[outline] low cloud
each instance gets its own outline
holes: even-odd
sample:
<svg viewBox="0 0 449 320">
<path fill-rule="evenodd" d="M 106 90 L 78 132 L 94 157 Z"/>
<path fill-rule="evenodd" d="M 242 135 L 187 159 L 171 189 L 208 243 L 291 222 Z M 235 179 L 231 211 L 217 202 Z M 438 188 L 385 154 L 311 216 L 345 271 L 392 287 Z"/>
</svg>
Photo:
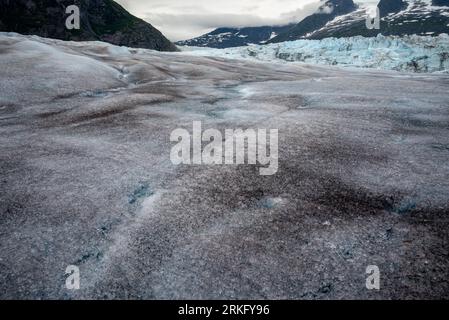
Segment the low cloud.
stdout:
<svg viewBox="0 0 449 320">
<path fill-rule="evenodd" d="M 116 0 L 133 14 L 152 24 L 173 41 L 188 39 L 199 36 L 219 27 L 247 27 L 271 25 L 285 25 L 291 23 L 298 23 L 307 16 L 316 12 L 324 0 L 228 0 L 224 2 L 213 2 L 209 0 Z M 374 1 L 372 0 L 360 0 L 364 1 Z"/>
<path fill-rule="evenodd" d="M 199 36 L 219 27 L 246 27 L 270 25 L 284 25 L 290 23 L 296 23 L 316 11 L 320 3 L 320 0 L 230 0 L 218 3 L 207 0 L 115 0 L 132 13 L 150 23 L 157 28 L 172 41 L 187 39 Z"/>
<path fill-rule="evenodd" d="M 308 15 L 307 13 L 297 11 L 284 14 L 281 18 L 266 18 L 249 14 L 210 14 L 206 15 L 200 14 L 178 14 L 156 13 L 148 13 L 144 15 L 143 19 L 151 23 L 162 31 L 173 41 L 195 37 L 211 31 L 219 27 L 249 27 L 271 25 L 283 25 L 299 21 Z"/>
</svg>

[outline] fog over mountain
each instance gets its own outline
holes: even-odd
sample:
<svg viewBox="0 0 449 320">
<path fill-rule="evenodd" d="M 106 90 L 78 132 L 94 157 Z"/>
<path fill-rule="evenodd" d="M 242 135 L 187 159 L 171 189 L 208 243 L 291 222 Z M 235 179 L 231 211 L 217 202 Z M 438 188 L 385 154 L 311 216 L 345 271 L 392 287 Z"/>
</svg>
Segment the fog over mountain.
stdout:
<svg viewBox="0 0 449 320">
<path fill-rule="evenodd" d="M 230 0 L 223 2 L 214 2 L 205 0 L 116 0 L 133 14 L 151 23 L 165 34 L 170 40 L 175 41 L 189 39 L 202 35 L 220 27 L 244 27 L 285 25 L 291 23 L 297 23 L 307 16 L 315 12 L 320 5 L 320 0 L 242 0 Z M 379 0 L 357 0 L 356 3 L 367 3 L 376 5 Z"/>
<path fill-rule="evenodd" d="M 444 5 L 444 1 L 440 0 L 381 0 L 378 4 L 364 3 L 356 3 L 352 0 L 323 0 L 315 12 L 296 23 L 280 26 L 273 26 L 235 28 L 222 27 L 196 38 L 177 42 L 178 45 L 185 46 L 220 48 L 229 48 L 255 44 L 278 43 L 303 39 L 317 39 L 351 37 L 357 36 L 374 37 L 380 34 L 394 36 L 414 35 L 435 36 L 440 34 L 449 33 L 449 7 Z M 366 21 L 369 15 L 374 17 L 376 4 L 379 8 L 380 18 L 379 29 L 370 29 L 366 27 Z"/>
</svg>

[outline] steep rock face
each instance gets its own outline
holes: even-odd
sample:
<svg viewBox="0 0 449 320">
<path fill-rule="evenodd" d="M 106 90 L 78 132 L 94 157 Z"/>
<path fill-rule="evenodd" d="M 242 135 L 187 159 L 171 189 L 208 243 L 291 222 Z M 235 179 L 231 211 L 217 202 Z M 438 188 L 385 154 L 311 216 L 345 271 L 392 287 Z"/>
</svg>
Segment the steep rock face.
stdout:
<svg viewBox="0 0 449 320">
<path fill-rule="evenodd" d="M 408 4 L 406 1 L 402 0 L 381 0 L 378 5 L 381 17 L 387 16 L 389 14 L 393 13 L 397 13 L 407 8 Z"/>
<path fill-rule="evenodd" d="M 355 11 L 357 7 L 352 0 L 328 0 L 321 5 L 316 13 L 307 17 L 286 32 L 279 35 L 271 40 L 270 43 L 275 43 L 279 42 L 299 39 L 305 37 L 310 33 L 325 26 L 329 22 L 339 16 Z"/>
<path fill-rule="evenodd" d="M 436 6 L 449 6 L 449 0 L 432 0 L 432 4 Z"/>
<path fill-rule="evenodd" d="M 147 22 L 133 16 L 117 3 L 111 0 L 0 0 L 0 31 L 15 32 L 25 34 L 32 34 L 56 39 L 81 41 L 88 40 L 99 40 L 118 45 L 151 49 L 162 51 L 176 51 L 176 47 L 155 28 Z M 80 30 L 68 30 L 65 26 L 65 22 L 68 16 L 65 9 L 71 5 L 77 5 L 80 10 Z"/>
</svg>

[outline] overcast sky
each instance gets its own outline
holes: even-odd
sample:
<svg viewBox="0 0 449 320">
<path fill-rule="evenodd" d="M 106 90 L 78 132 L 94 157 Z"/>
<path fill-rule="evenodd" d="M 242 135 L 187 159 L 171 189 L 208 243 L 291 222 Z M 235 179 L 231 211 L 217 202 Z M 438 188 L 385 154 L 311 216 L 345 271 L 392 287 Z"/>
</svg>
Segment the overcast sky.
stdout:
<svg viewBox="0 0 449 320">
<path fill-rule="evenodd" d="M 318 7 L 321 0 L 227 0 L 223 1 L 213 0 L 115 0 L 133 14 L 147 21 L 157 28 L 172 41 L 188 39 L 207 33 L 218 27 L 240 27 L 247 26 L 280 25 L 292 22 L 298 22 L 306 16 L 312 14 Z M 354 0 L 358 3 L 362 2 L 377 3 L 379 0 Z"/>
</svg>

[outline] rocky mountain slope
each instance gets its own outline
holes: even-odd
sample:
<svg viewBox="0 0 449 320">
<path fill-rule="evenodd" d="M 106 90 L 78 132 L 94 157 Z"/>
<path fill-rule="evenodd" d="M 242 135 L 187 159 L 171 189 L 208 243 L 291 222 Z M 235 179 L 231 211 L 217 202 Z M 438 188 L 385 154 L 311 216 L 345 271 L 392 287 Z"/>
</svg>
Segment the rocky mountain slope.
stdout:
<svg viewBox="0 0 449 320">
<path fill-rule="evenodd" d="M 355 7 L 352 11 L 342 15 L 336 15 L 324 13 L 317 13 L 301 21 L 296 27 L 277 37 L 273 38 L 270 42 L 274 43 L 288 40 L 307 39 L 322 39 L 330 37 L 337 37 L 335 38 L 358 36 L 372 37 L 381 34 L 386 36 L 391 35 L 436 35 L 444 33 L 449 33 L 449 6 L 446 0 L 401 0 L 381 0 L 378 5 L 381 18 L 380 25 L 380 29 L 368 29 L 366 26 L 366 20 L 368 15 L 367 8 L 361 6 Z M 320 18 L 322 21 L 326 20 L 323 16 L 327 17 L 328 21 L 322 26 L 318 28 L 310 28 L 309 23 L 310 20 L 314 21 Z"/>
<path fill-rule="evenodd" d="M 449 6 L 449 0 L 434 0 L 432 1 L 433 5 L 438 6 Z"/>
<path fill-rule="evenodd" d="M 155 28 L 147 22 L 133 16 L 117 3 L 111 0 L 0 0 L 0 31 L 14 32 L 64 40 L 99 40 L 122 46 L 146 48 L 161 51 L 175 51 L 176 47 Z M 80 30 L 68 30 L 65 26 L 65 20 L 70 15 L 66 13 L 66 7 L 74 4 L 80 8 Z"/>
<path fill-rule="evenodd" d="M 267 42 L 279 34 L 287 31 L 293 26 L 289 25 L 284 26 L 265 26 L 257 27 L 235 28 L 219 28 L 209 33 L 203 35 L 199 37 L 188 40 L 176 42 L 176 44 L 183 46 L 212 47 L 210 48 L 222 48 L 237 47 L 252 44 L 262 44 Z"/>
</svg>

